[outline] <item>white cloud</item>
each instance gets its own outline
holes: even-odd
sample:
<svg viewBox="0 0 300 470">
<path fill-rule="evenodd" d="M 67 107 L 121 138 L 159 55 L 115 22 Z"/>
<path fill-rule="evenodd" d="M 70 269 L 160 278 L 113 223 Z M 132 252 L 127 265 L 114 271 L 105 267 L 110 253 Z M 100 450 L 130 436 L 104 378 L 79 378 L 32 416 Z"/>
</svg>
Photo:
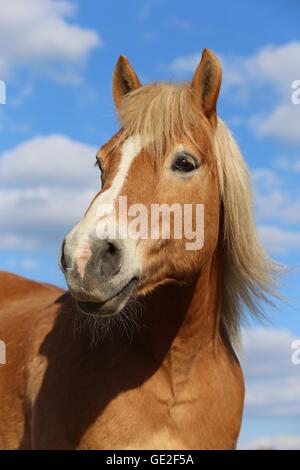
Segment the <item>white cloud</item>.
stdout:
<svg viewBox="0 0 300 470">
<path fill-rule="evenodd" d="M 296 105 L 292 103 L 292 84 L 295 80 L 300 79 L 300 42 L 295 41 L 279 46 L 269 46 L 262 49 L 256 54 L 249 58 L 244 60 L 242 67 L 247 78 L 247 85 L 251 87 L 253 80 L 256 85 L 273 86 L 278 93 L 278 98 L 274 101 L 275 105 L 272 111 L 263 116 L 259 115 L 251 119 L 251 124 L 259 136 L 271 136 L 292 144 L 300 144 L 300 134 L 299 130 L 300 114 L 300 105 Z M 272 94 L 269 86 L 268 94 Z"/>
<path fill-rule="evenodd" d="M 272 46 L 263 47 L 251 56 L 246 57 L 220 53 L 219 51 L 215 51 L 222 64 L 225 80 L 232 85 L 247 85 L 263 83 L 273 83 L 280 92 L 291 97 L 291 86 L 293 81 L 300 78 L 300 65 L 299 61 L 300 53 L 300 42 L 293 42 L 278 47 Z M 201 51 L 174 58 L 170 65 L 171 70 L 179 75 L 193 73 L 201 58 Z"/>
<path fill-rule="evenodd" d="M 275 186 L 271 189 L 265 191 L 263 187 L 256 184 L 255 189 L 255 199 L 257 211 L 257 216 L 259 221 L 277 221 L 277 223 L 281 223 L 287 220 L 286 213 L 287 209 L 291 207 L 290 204 L 292 204 L 291 195 L 287 191 Z"/>
<path fill-rule="evenodd" d="M 280 176 L 275 172 L 271 169 L 267 168 L 257 168 L 253 170 L 252 169 L 251 176 L 255 186 L 261 190 L 269 191 L 274 189 L 274 187 L 278 187 L 277 188 L 282 186 L 283 182 Z"/>
<path fill-rule="evenodd" d="M 17 69 L 29 69 L 32 73 L 47 76 L 57 81 L 64 82 L 75 82 L 79 80 L 81 70 L 90 51 L 95 47 L 101 45 L 101 38 L 95 31 L 84 28 L 68 21 L 75 13 L 75 5 L 68 0 L 61 1 L 47 0 L 0 0 L 0 42 L 1 46 L 0 77 L 6 79 Z"/>
<path fill-rule="evenodd" d="M 300 144 L 300 105 L 295 105 L 290 103 L 288 104 L 281 104 L 275 108 L 272 112 L 265 116 L 257 116 L 251 119 L 251 124 L 252 126 L 259 136 L 271 136 L 290 143 Z"/>
<path fill-rule="evenodd" d="M 300 234 L 296 232 L 292 233 L 285 230 L 278 229 L 273 225 L 282 224 L 295 225 L 300 223 L 300 194 L 298 189 L 291 190 L 284 178 L 273 170 L 264 168 L 252 170 L 252 177 L 254 185 L 254 193 L 257 219 L 260 224 L 266 226 L 267 222 L 272 222 L 272 226 L 263 229 L 262 231 L 266 238 L 268 233 L 276 245 L 278 241 L 286 239 L 287 243 L 284 250 L 278 250 L 281 252 L 289 248 L 289 242 L 291 242 L 290 249 L 293 249 L 300 244 L 296 239 Z M 273 233 L 273 237 L 271 237 L 271 230 Z"/>
<path fill-rule="evenodd" d="M 268 168 L 261 168 L 252 170 L 251 174 L 254 187 L 255 209 L 255 213 L 258 226 L 258 233 L 263 244 L 268 252 L 274 255 L 281 254 L 286 254 L 291 252 L 300 251 L 300 232 L 297 225 L 300 223 L 300 195 L 298 190 L 291 191 L 283 177 L 273 170 Z"/>
<path fill-rule="evenodd" d="M 284 330 L 256 328 L 248 331 L 243 335 L 244 353 L 242 360 L 246 381 L 246 404 L 245 413 L 250 416 L 269 417 L 300 417 L 300 404 L 299 400 L 300 392 L 300 367 L 293 364 L 291 360 L 292 354 L 292 343 L 296 338 L 289 331 Z"/>
<path fill-rule="evenodd" d="M 270 225 L 258 225 L 258 233 L 261 240 L 267 251 L 273 254 L 285 254 L 291 252 L 295 252 L 295 250 L 300 250 L 300 232 L 287 230 L 276 226 Z"/>
<path fill-rule="evenodd" d="M 276 160 L 276 166 L 281 170 L 296 172 L 300 172 L 300 158 L 295 156 L 296 157 L 281 157 Z"/>
<path fill-rule="evenodd" d="M 50 136 L 36 137 L 22 143 L 7 152 L 2 153 L 0 160 L 0 182 L 1 186 L 7 185 L 19 188 L 24 187 L 31 188 L 39 186 L 61 186 L 71 185 L 79 187 L 85 185 L 95 177 L 95 171 L 93 171 L 93 166 L 97 149 L 91 146 L 71 139 L 65 136 L 59 135 L 48 135 Z"/>
<path fill-rule="evenodd" d="M 180 76 L 183 75 L 192 74 L 195 70 L 200 61 L 201 55 L 202 54 L 197 52 L 195 53 L 189 54 L 182 56 L 177 57 L 172 60 L 169 67 L 170 67 L 171 71 Z"/>
<path fill-rule="evenodd" d="M 0 202 L 0 218 L 1 222 L 0 233 L 0 244 L 2 249 L 18 249 L 50 248 L 59 244 L 65 234 L 82 215 L 95 193 L 99 188 L 99 174 L 94 165 L 96 148 L 70 139 L 64 136 L 53 135 L 34 138 L 21 144 L 0 156 Z"/>
<path fill-rule="evenodd" d="M 267 436 L 263 436 L 256 438 L 238 446 L 239 449 L 260 450 L 300 450 L 300 435 L 287 435 L 281 434 L 283 435 Z"/>
<path fill-rule="evenodd" d="M 244 65 L 247 70 L 256 81 L 268 82 L 273 83 L 280 92 L 285 96 L 291 97 L 291 85 L 293 81 L 300 78 L 300 64 L 299 60 L 300 54 L 300 42 L 295 41 L 279 46 L 268 46 L 261 49 L 254 55 L 248 59 L 245 59 Z"/>
</svg>

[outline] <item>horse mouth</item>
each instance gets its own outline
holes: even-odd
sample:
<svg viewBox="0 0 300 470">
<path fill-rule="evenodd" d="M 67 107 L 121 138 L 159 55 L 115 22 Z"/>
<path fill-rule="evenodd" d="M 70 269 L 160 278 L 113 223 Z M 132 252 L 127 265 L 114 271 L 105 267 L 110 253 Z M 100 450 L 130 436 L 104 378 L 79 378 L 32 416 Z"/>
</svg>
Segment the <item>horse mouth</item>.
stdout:
<svg viewBox="0 0 300 470">
<path fill-rule="evenodd" d="M 113 316 L 118 314 L 126 304 L 131 294 L 137 285 L 138 279 L 135 275 L 131 280 L 124 285 L 116 294 L 103 302 L 76 301 L 77 306 L 79 310 L 83 313 L 87 315 L 106 316 Z"/>
</svg>

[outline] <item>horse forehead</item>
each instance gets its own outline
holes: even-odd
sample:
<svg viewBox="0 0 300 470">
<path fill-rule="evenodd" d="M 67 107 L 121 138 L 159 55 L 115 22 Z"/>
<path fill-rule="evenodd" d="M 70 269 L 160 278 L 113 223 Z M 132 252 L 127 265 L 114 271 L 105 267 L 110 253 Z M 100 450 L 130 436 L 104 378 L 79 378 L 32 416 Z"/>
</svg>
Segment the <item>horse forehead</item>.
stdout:
<svg viewBox="0 0 300 470">
<path fill-rule="evenodd" d="M 100 204 L 113 203 L 120 193 L 127 178 L 129 174 L 131 166 L 134 160 L 141 154 L 143 147 L 142 140 L 139 134 L 135 135 L 129 136 L 122 144 L 118 153 L 117 163 L 115 172 L 108 188 L 102 192 L 99 193 L 95 198 L 92 205 L 94 206 Z"/>
<path fill-rule="evenodd" d="M 119 155 L 117 170 L 114 176 L 112 183 L 116 190 L 120 190 L 129 173 L 130 168 L 134 160 L 140 155 L 143 148 L 142 140 L 139 134 L 128 137 L 125 141 L 124 141 L 120 150 L 120 157 Z"/>
</svg>

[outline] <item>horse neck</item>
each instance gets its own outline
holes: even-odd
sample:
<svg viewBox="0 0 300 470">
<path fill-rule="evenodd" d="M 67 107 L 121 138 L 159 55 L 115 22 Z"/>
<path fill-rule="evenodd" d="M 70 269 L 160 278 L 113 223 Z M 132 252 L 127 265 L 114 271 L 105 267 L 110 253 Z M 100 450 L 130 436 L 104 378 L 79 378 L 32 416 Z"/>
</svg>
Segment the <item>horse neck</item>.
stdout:
<svg viewBox="0 0 300 470">
<path fill-rule="evenodd" d="M 180 367 L 188 369 L 199 354 L 203 353 L 214 354 L 215 348 L 221 338 L 220 325 L 222 292 L 220 279 L 221 273 L 221 258 L 217 250 L 211 258 L 206 261 L 190 286 L 168 285 L 157 288 L 151 296 L 147 299 L 143 315 L 143 322 L 146 326 L 140 333 L 140 338 L 144 346 L 155 359 L 161 363 L 171 361 Z"/>
</svg>

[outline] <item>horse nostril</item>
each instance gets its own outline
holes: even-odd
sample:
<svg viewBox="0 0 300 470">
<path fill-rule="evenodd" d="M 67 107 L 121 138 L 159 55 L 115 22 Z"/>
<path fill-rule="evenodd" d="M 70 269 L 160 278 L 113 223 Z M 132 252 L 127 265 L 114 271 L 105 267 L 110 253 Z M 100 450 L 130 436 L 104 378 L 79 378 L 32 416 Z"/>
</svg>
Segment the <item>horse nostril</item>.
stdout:
<svg viewBox="0 0 300 470">
<path fill-rule="evenodd" d="M 108 241 L 107 246 L 106 253 L 113 256 L 114 255 L 118 252 L 118 249 L 113 243 L 109 242 Z"/>
<path fill-rule="evenodd" d="M 62 270 L 65 271 L 67 269 L 67 265 L 64 251 L 65 245 L 65 241 L 64 239 L 61 249 L 61 254 L 59 263 Z"/>
<path fill-rule="evenodd" d="M 116 274 L 120 269 L 123 257 L 121 248 L 117 242 L 113 241 L 106 241 L 102 247 L 100 251 L 100 267 L 102 275 L 109 276 Z"/>
</svg>

